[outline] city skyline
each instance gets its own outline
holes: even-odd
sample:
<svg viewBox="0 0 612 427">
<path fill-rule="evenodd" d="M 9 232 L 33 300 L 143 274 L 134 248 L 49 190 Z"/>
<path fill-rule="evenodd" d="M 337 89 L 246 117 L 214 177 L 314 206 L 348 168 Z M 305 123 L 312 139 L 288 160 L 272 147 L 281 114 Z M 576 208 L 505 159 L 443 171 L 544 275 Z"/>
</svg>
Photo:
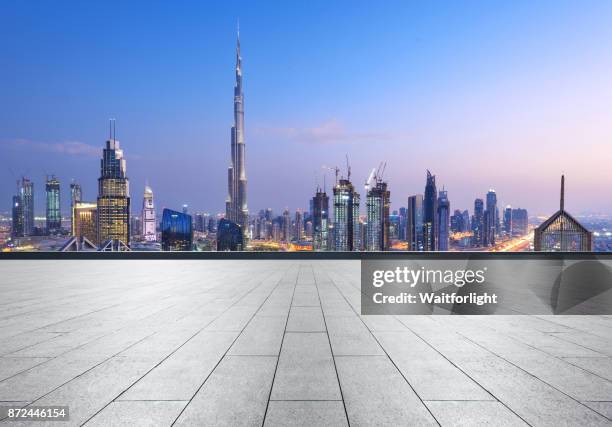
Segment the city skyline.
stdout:
<svg viewBox="0 0 612 427">
<path fill-rule="evenodd" d="M 276 12 L 292 17 L 303 11 L 306 16 L 293 22 L 301 31 L 291 31 L 285 21 L 266 29 L 267 18 L 247 7 L 240 13 L 247 80 L 245 89 L 249 115 L 245 131 L 248 141 L 250 212 L 270 207 L 276 211 L 305 209 L 317 185 L 323 185 L 323 166 L 343 165 L 348 152 L 357 191 L 365 198 L 362 182 L 377 162 L 386 161 L 392 211 L 407 205 L 408 196 L 422 193 L 422 175 L 428 167 L 449 193 L 452 208 L 471 209 L 475 198 L 483 198 L 490 187 L 497 189 L 499 206 L 525 207 L 534 215 L 554 212 L 557 178 L 561 171 L 572 177 L 570 210 L 579 214 L 587 210 L 611 213 L 612 201 L 602 196 L 612 181 L 609 170 L 610 150 L 604 144 L 612 134 L 601 118 L 609 114 L 610 85 L 606 85 L 611 63 L 606 53 L 609 42 L 601 25 L 610 12 L 604 5 L 592 3 L 583 11 L 565 3 L 555 11 L 554 19 L 576 24 L 568 36 L 544 24 L 542 37 L 531 40 L 535 33 L 517 34 L 507 25 L 521 21 L 540 22 L 548 4 L 495 12 L 482 4 L 479 19 L 460 14 L 452 17 L 434 14 L 427 7 L 399 8 L 398 17 L 392 17 L 387 7 L 366 10 L 375 17 L 406 18 L 411 11 L 430 23 L 455 22 L 445 34 L 427 30 L 422 24 L 412 31 L 401 26 L 383 31 L 376 21 L 361 37 L 354 32 L 367 13 L 361 7 L 331 25 L 332 19 L 340 17 L 338 6 L 329 7 L 330 18 L 322 21 L 321 36 L 330 42 L 317 49 L 306 41 L 313 31 L 303 28 L 322 5 Z M 56 38 L 68 37 L 73 30 L 61 28 L 62 19 L 74 20 L 86 12 L 76 5 L 72 6 L 73 12 L 52 25 L 44 22 L 36 34 L 24 38 L 22 48 L 29 46 L 42 62 L 35 74 L 16 75 L 32 60 L 10 45 L 8 66 L 1 71 L 4 81 L 17 83 L 7 89 L 1 117 L 0 153 L 7 165 L 0 176 L 1 210 L 9 210 L 16 179 L 25 174 L 36 184 L 36 216 L 44 215 L 44 177 L 53 174 L 61 181 L 63 194 L 72 178 L 81 184 L 85 201 L 95 198 L 97 164 L 103 146 L 107 117 L 117 117 L 118 136 L 129 164 L 127 172 L 134 194 L 141 194 L 147 180 L 155 192 L 158 211 L 188 203 L 191 211 L 223 212 L 227 158 L 227 130 L 231 122 L 230 84 L 237 15 L 221 6 L 212 13 L 221 20 L 202 31 L 186 13 L 194 4 L 174 12 L 171 22 L 186 24 L 175 37 L 166 30 L 152 40 L 158 42 L 168 38 L 156 61 L 176 60 L 167 78 L 159 82 L 159 72 L 139 73 L 142 85 L 129 87 L 153 53 L 147 51 L 140 61 L 131 61 L 123 73 L 68 80 L 84 70 L 68 68 L 79 61 L 90 65 L 98 53 L 109 50 L 131 33 L 123 24 L 137 12 L 125 6 L 115 34 L 105 41 L 86 30 L 72 52 L 58 51 L 58 62 L 46 61 L 45 47 Z M 29 22 L 41 20 L 45 7 L 11 6 L 9 13 Z M 483 20 L 506 13 L 501 26 L 507 33 L 492 32 L 492 40 L 485 42 L 473 37 L 491 29 Z M 151 40 L 127 38 L 126 47 L 116 51 L 116 59 L 125 59 L 140 47 L 154 48 Z M 517 59 L 507 64 L 497 56 L 484 60 L 498 41 Z M 584 58 L 582 70 L 575 70 L 560 59 L 575 50 Z M 424 79 L 425 70 L 454 60 L 462 72 L 438 70 Z M 528 41 L 554 48 L 541 57 L 526 45 Z M 481 86 L 464 73 L 470 65 L 479 77 L 488 77 Z M 397 72 L 394 91 L 378 80 Z M 585 33 L 563 48 L 562 41 L 580 29 Z M 190 35 L 178 54 L 169 55 L 173 45 Z M 561 159 L 546 158 L 541 153 L 560 148 Z M 500 103 L 504 106 L 494 115 L 481 110 Z M 357 68 L 355 53 L 365 54 L 366 63 Z M 308 61 L 329 66 L 316 74 Z M 459 26 L 478 22 L 469 36 Z M 63 215 L 67 215 L 70 198 L 61 198 Z M 456 54 L 450 51 L 451 36 L 458 36 Z M 136 27 L 152 37 L 151 28 L 142 23 Z M 459 108 L 467 114 L 457 128 Z M 416 53 L 408 55 L 402 46 L 416 47 Z M 327 190 L 330 194 L 333 177 L 327 173 Z M 550 119 L 533 128 L 536 117 Z M 401 111 L 393 114 L 390 107 L 394 101 Z M 52 40 L 35 38 L 48 31 Z M 21 31 L 10 23 L 3 31 Z M 162 102 L 151 108 L 153 94 Z M 460 98 L 470 89 L 474 91 L 474 97 Z M 535 12 L 529 20 L 519 11 Z M 89 51 L 79 44 L 92 41 Z M 529 101 L 529 112 L 518 112 Z M 160 10 L 148 12 L 159 20 Z M 93 97 L 103 89 L 109 96 Z M 272 37 L 283 30 L 284 40 Z M 31 80 L 38 83 L 20 92 Z M 546 65 L 546 75 L 535 65 Z M 545 94 L 557 96 L 541 102 Z M 488 134 L 487 145 L 479 138 Z M 312 91 L 315 82 L 322 89 Z"/>
</svg>

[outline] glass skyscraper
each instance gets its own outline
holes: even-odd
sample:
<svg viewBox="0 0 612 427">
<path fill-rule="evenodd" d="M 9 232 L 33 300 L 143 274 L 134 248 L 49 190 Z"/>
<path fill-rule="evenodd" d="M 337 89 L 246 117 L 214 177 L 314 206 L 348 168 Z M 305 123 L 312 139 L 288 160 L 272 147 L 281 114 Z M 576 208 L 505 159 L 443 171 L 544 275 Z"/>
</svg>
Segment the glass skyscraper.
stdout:
<svg viewBox="0 0 612 427">
<path fill-rule="evenodd" d="M 497 227 L 498 221 L 497 198 L 495 190 L 490 189 L 486 196 L 486 207 L 484 215 L 484 225 L 483 244 L 486 246 L 494 246 L 496 242 Z"/>
<path fill-rule="evenodd" d="M 169 209 L 164 209 L 162 216 L 162 225 L 161 229 L 162 233 L 162 251 L 191 251 L 193 248 L 193 228 L 191 215 Z"/>
<path fill-rule="evenodd" d="M 384 251 L 389 249 L 390 219 L 390 193 L 387 188 L 387 183 L 377 179 L 374 186 L 368 190 L 366 198 L 367 224 L 365 249 L 368 251 Z"/>
<path fill-rule="evenodd" d="M 329 198 L 325 192 L 321 188 L 317 187 L 316 193 L 312 200 L 311 208 L 312 212 L 313 238 L 313 250 L 318 251 L 325 251 L 329 249 L 328 242 L 329 214 Z"/>
<path fill-rule="evenodd" d="M 61 227 L 60 198 L 60 181 L 54 176 L 52 175 L 47 177 L 45 189 L 46 191 L 46 229 L 48 234 L 54 234 L 60 231 Z"/>
<path fill-rule="evenodd" d="M 347 179 L 340 179 L 333 189 L 334 199 L 334 222 L 333 226 L 334 238 L 334 251 L 356 251 L 360 250 L 359 227 L 359 206 L 360 200 L 359 196 L 351 182 Z"/>
<path fill-rule="evenodd" d="M 217 229 L 217 251 L 240 251 L 244 250 L 244 241 L 242 232 L 239 225 L 226 219 L 221 219 L 218 224 Z"/>
<path fill-rule="evenodd" d="M 13 196 L 12 211 L 12 220 L 11 235 L 13 238 L 22 237 L 24 236 L 24 222 L 23 207 L 20 195 Z"/>
<path fill-rule="evenodd" d="M 482 199 L 476 198 L 474 204 L 474 213 L 472 217 L 471 226 L 473 235 L 472 240 L 472 247 L 483 247 L 484 224 L 484 203 Z"/>
<path fill-rule="evenodd" d="M 416 195 L 410 196 L 408 200 L 407 219 L 407 233 L 408 249 L 412 251 L 424 251 L 423 232 L 423 195 Z"/>
<path fill-rule="evenodd" d="M 424 246 L 424 251 L 434 251 L 438 249 L 437 239 L 438 233 L 437 206 L 438 200 L 438 196 L 436 188 L 435 176 L 431 174 L 429 170 L 427 170 L 427 174 L 424 198 L 423 234 Z"/>
<path fill-rule="evenodd" d="M 234 92 L 234 124 L 231 129 L 231 161 L 228 170 L 228 196 L 226 202 L 226 218 L 240 225 L 245 238 L 248 231 L 247 183 L 246 172 L 245 142 L 244 129 L 244 98 L 242 86 L 242 61 L 240 47 L 240 40 L 238 35 L 236 51 L 235 81 Z"/>
<path fill-rule="evenodd" d="M 34 232 L 34 184 L 28 177 L 23 177 L 19 183 L 18 196 L 21 204 L 20 209 L 22 217 L 21 221 L 22 225 L 22 230 L 21 236 L 32 236 Z"/>
<path fill-rule="evenodd" d="M 442 251 L 448 251 L 449 247 L 450 202 L 447 195 L 447 191 L 443 190 L 439 192 L 437 211 L 438 232 L 437 245 L 437 250 Z"/>
<path fill-rule="evenodd" d="M 564 206 L 565 186 L 564 176 L 561 176 L 561 183 L 560 208 L 558 211 L 536 228 L 534 235 L 534 251 L 541 251 L 583 252 L 593 250 L 592 244 L 593 242 L 592 233 L 581 224 L 566 211 Z"/>
<path fill-rule="evenodd" d="M 112 138 L 107 141 L 103 153 L 103 157 L 101 161 L 101 175 L 98 181 L 97 216 L 98 224 L 98 241 L 101 245 L 108 240 L 119 240 L 129 246 L 130 236 L 130 208 L 129 181 L 126 175 L 126 162 L 119 143 L 115 138 L 113 133 Z"/>
</svg>

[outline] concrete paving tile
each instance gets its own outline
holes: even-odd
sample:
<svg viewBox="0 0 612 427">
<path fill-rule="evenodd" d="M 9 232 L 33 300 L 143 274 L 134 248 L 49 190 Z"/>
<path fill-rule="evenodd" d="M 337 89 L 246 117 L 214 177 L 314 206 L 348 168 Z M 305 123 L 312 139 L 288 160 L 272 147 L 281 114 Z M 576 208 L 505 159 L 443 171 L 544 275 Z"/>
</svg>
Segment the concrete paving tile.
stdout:
<svg viewBox="0 0 612 427">
<path fill-rule="evenodd" d="M 495 400 L 491 395 L 445 358 L 410 331 L 404 332 L 375 332 L 375 335 L 386 352 L 422 400 Z"/>
<path fill-rule="evenodd" d="M 500 427 L 529 426 L 523 420 L 498 401 L 486 401 L 482 402 L 474 401 L 426 401 L 425 403 L 442 427 L 458 427 L 463 426 L 467 427 L 478 426 L 496 426 Z"/>
<path fill-rule="evenodd" d="M 585 357 L 579 358 L 573 357 L 564 358 L 565 361 L 597 375 L 610 381 L 612 381 L 612 358 L 608 357 Z"/>
<path fill-rule="evenodd" d="M 253 316 L 257 310 L 257 305 L 249 308 L 233 306 L 218 318 L 205 328 L 208 331 L 241 331 Z"/>
<path fill-rule="evenodd" d="M 265 356 L 229 356 L 224 358 L 201 389 L 197 393 L 179 417 L 174 425 L 181 426 L 247 426 L 262 425 L 272 382 L 277 358 Z"/>
<path fill-rule="evenodd" d="M 230 349 L 228 354 L 233 355 L 244 355 L 277 356 L 279 355 L 287 318 L 286 314 L 278 316 L 264 316 L 256 315 L 240 335 Z"/>
<path fill-rule="evenodd" d="M 587 406 L 605 417 L 612 421 L 612 401 L 605 402 L 582 402 Z"/>
<path fill-rule="evenodd" d="M 361 318 L 366 325 L 369 330 L 374 331 L 407 331 L 407 328 L 393 316 L 381 315 L 362 315 Z"/>
<path fill-rule="evenodd" d="M 45 362 L 49 360 L 49 358 L 28 358 L 0 357 L 0 381 Z"/>
<path fill-rule="evenodd" d="M 287 325 L 287 332 L 325 332 L 326 330 L 321 309 L 320 307 L 307 307 L 295 306 L 291 308 Z"/>
<path fill-rule="evenodd" d="M 323 333 L 286 333 L 284 339 L 271 396 L 271 400 L 339 400 L 341 396 L 327 335 Z"/>
<path fill-rule="evenodd" d="M 200 332 L 149 372 L 118 398 L 122 400 L 189 400 L 219 362 L 236 337 L 238 332 Z"/>
<path fill-rule="evenodd" d="M 292 304 L 294 306 L 320 306 L 319 296 L 317 290 L 315 286 L 296 286 Z"/>
<path fill-rule="evenodd" d="M 385 355 L 383 351 L 370 332 L 356 315 L 350 316 L 327 316 L 325 318 L 334 355 Z"/>
<path fill-rule="evenodd" d="M 116 357 L 107 361 L 65 384 L 33 403 L 38 406 L 64 405 L 70 407 L 70 425 L 79 425 L 83 423 L 99 411 L 103 407 L 109 403 L 131 384 L 143 375 L 151 366 L 149 361 L 135 360 L 123 357 Z"/>
<path fill-rule="evenodd" d="M 574 332 L 554 333 L 555 336 L 562 340 L 577 344 L 599 353 L 603 355 L 612 357 L 612 339 L 608 337 L 603 337 L 584 332 L 572 331 Z"/>
<path fill-rule="evenodd" d="M 471 335 L 470 339 L 487 349 L 561 391 L 573 397 L 577 400 L 587 400 L 592 401 L 608 399 L 612 394 L 612 382 L 601 378 L 569 363 L 562 359 L 551 357 L 540 351 L 499 334 L 488 333 L 482 330 Z"/>
<path fill-rule="evenodd" d="M 46 341 L 51 340 L 61 335 L 60 333 L 56 333 L 36 331 L 32 331 L 0 340 L 0 356 L 3 356 Z"/>
<path fill-rule="evenodd" d="M 128 427 L 135 426 L 139 427 L 158 426 L 170 426 L 187 404 L 187 401 L 116 401 L 111 403 L 84 425 L 90 427 L 123 426 Z"/>
<path fill-rule="evenodd" d="M 438 425 L 425 406 L 386 356 L 348 356 L 335 358 L 350 425 L 386 425 L 390 426 L 405 425 Z"/>
<path fill-rule="evenodd" d="M 306 427 L 337 427 L 348 426 L 346 415 L 342 401 L 270 401 L 265 421 L 264 426 L 271 427 L 299 426 Z"/>
</svg>

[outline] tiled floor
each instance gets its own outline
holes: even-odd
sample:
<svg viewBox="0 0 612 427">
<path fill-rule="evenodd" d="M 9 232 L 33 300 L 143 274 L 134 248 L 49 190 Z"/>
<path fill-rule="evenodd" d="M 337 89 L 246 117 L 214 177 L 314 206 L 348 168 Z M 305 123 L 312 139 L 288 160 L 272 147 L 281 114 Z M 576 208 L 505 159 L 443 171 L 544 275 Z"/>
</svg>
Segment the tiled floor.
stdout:
<svg viewBox="0 0 612 427">
<path fill-rule="evenodd" d="M 166 261 L 1 261 L 0 266 L 0 404 L 69 405 L 71 425 L 317 425 L 608 425 L 612 425 L 612 316 L 482 316 L 360 316 L 359 262 L 351 261 Z"/>
</svg>

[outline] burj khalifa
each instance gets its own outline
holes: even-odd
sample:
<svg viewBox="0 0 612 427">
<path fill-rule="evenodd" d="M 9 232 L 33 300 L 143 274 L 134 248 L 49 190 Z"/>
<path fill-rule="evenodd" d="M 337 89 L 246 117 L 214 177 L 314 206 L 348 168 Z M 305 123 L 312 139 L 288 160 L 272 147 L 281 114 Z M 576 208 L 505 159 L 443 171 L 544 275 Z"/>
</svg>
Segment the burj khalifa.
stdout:
<svg viewBox="0 0 612 427">
<path fill-rule="evenodd" d="M 234 124 L 231 129 L 231 161 L 228 171 L 228 196 L 226 202 L 226 218 L 240 225 L 244 236 L 246 237 L 248 226 L 247 189 L 247 184 L 245 158 L 244 125 L 244 99 L 242 87 L 242 72 L 240 50 L 240 41 L 238 32 L 236 52 L 236 80 L 234 90 Z"/>
</svg>

